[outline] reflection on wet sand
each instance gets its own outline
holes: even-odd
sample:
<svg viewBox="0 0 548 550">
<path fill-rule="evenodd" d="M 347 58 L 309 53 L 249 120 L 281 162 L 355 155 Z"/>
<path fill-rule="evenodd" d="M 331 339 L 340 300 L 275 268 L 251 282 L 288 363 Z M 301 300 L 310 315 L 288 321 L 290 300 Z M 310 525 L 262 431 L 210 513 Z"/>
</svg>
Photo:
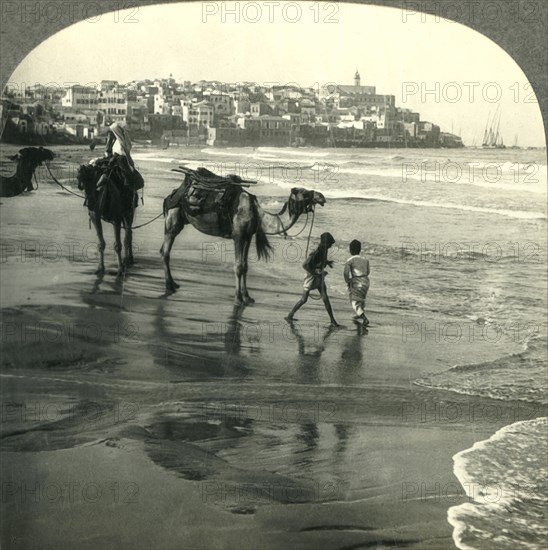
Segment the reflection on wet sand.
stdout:
<svg viewBox="0 0 548 550">
<path fill-rule="evenodd" d="M 335 327 L 329 325 L 319 337 L 314 330 L 314 346 L 309 346 L 310 342 L 307 342 L 303 334 L 302 329 L 297 323 L 289 322 L 290 331 L 297 343 L 298 355 L 296 362 L 297 371 L 296 374 L 296 381 L 300 383 L 305 383 L 317 385 L 321 384 L 321 375 L 319 367 L 320 359 L 326 349 L 326 345 L 329 338 L 335 331 Z"/>
<path fill-rule="evenodd" d="M 363 364 L 363 353 L 362 346 L 366 344 L 358 328 L 358 333 L 347 337 L 343 341 L 341 346 L 342 350 L 340 359 L 337 365 L 337 377 L 341 385 L 346 386 L 361 383 Z"/>
<path fill-rule="evenodd" d="M 326 351 L 339 348 L 340 343 L 332 338 L 337 330 L 330 326 L 305 336 L 303 328 L 293 323 L 289 328 L 297 352 L 291 375 L 292 384 L 284 386 L 284 398 L 262 402 L 253 400 L 252 394 L 208 403 L 206 408 L 189 407 L 178 413 L 158 412 L 149 428 L 148 453 L 155 462 L 178 473 L 188 479 L 207 481 L 219 480 L 226 476 L 230 479 L 256 480 L 259 475 L 262 482 L 280 480 L 283 475 L 283 485 L 303 488 L 302 502 L 318 499 L 324 501 L 342 497 L 326 490 L 311 490 L 315 483 L 328 479 L 337 481 L 341 453 L 345 453 L 353 428 L 341 423 L 335 424 L 330 422 L 331 409 L 311 393 L 307 394 L 306 387 L 322 387 L 320 358 Z M 217 364 L 225 376 L 234 376 L 236 371 L 252 359 L 244 350 L 242 330 L 247 325 L 242 320 L 246 306 L 234 306 L 227 320 Z M 173 338 L 173 329 L 170 325 L 168 311 L 170 303 L 162 300 L 156 309 L 154 325 L 158 340 L 169 343 Z M 359 370 L 361 363 L 360 340 L 354 335 L 349 339 L 350 355 L 339 363 L 337 368 Z M 257 449 L 260 449 L 260 474 L 257 470 Z M 170 368 L 181 369 L 181 365 L 170 364 Z"/>
<path fill-rule="evenodd" d="M 99 292 L 101 284 L 103 283 L 104 277 L 104 272 L 101 272 L 96 275 L 96 278 L 93 284 L 92 291 L 91 289 L 90 294 L 95 294 Z"/>
<path fill-rule="evenodd" d="M 339 455 L 344 453 L 347 447 L 348 440 L 350 435 L 352 435 L 353 431 L 350 426 L 343 424 L 334 424 L 335 432 L 337 437 L 338 443 L 335 449 L 335 454 Z"/>
<path fill-rule="evenodd" d="M 156 365 L 166 369 L 178 378 L 184 377 L 199 378 L 205 378 L 213 376 L 222 376 L 222 366 L 219 361 L 215 361 L 217 351 L 212 342 L 206 342 L 202 328 L 201 323 L 194 323 L 190 330 L 182 330 L 187 326 L 185 319 L 179 320 L 174 309 L 173 305 L 170 301 L 158 299 L 153 313 L 152 326 L 152 338 L 147 344 L 148 349 L 152 356 Z M 204 352 L 211 356 L 208 361 L 204 361 L 199 352 Z M 209 344 L 209 349 L 206 349 L 206 344 Z"/>
<path fill-rule="evenodd" d="M 97 294 L 114 294 L 119 296 L 123 295 L 125 289 L 126 277 L 129 275 L 126 273 L 121 276 L 115 276 L 113 277 L 109 275 L 107 281 L 109 286 L 111 290 L 102 289 L 101 286 L 104 282 L 105 276 L 105 272 L 100 272 L 95 274 L 95 280 L 93 281 L 93 285 L 89 293 L 90 295 Z"/>
<path fill-rule="evenodd" d="M 225 350 L 229 356 L 239 354 L 241 350 L 241 319 L 246 306 L 245 304 L 240 304 L 238 305 L 234 305 L 232 313 L 229 318 L 227 325 L 227 329 L 224 336 L 224 344 Z"/>
<path fill-rule="evenodd" d="M 212 322 L 194 320 L 191 324 L 181 313 L 176 302 L 161 299 L 156 301 L 152 321 L 152 339 L 146 344 L 156 364 L 171 371 L 178 377 L 206 379 L 215 378 L 241 378 L 247 375 L 250 370 L 247 359 L 240 355 L 242 348 L 242 316 L 246 306 L 235 306 L 227 321 L 220 320 Z"/>
<path fill-rule="evenodd" d="M 296 443 L 295 447 L 294 464 L 303 467 L 310 466 L 314 461 L 314 453 L 318 447 L 320 434 L 317 423 L 313 422 L 303 422 L 298 425 L 298 429 L 295 437 Z"/>
</svg>

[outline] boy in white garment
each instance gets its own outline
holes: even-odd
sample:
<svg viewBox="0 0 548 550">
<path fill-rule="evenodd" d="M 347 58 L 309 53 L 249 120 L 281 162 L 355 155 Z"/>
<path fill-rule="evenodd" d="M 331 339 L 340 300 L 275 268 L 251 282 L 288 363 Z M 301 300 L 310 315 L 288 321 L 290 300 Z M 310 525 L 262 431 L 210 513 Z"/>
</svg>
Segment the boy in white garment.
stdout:
<svg viewBox="0 0 548 550">
<path fill-rule="evenodd" d="M 352 306 L 356 314 L 354 318 L 357 321 L 361 319 L 366 327 L 369 323 L 365 313 L 365 302 L 370 283 L 369 278 L 370 271 L 369 260 L 360 255 L 361 249 L 361 242 L 357 240 L 353 240 L 349 246 L 351 256 L 345 264 L 344 271 L 344 278 L 348 286 L 349 295 Z"/>
</svg>

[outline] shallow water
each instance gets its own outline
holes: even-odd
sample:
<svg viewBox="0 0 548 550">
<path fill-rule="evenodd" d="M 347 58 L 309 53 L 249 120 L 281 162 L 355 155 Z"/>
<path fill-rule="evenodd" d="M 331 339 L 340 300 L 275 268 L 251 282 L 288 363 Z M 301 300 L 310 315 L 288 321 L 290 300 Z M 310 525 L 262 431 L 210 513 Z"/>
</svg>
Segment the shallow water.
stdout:
<svg viewBox="0 0 548 550">
<path fill-rule="evenodd" d="M 548 417 L 515 423 L 500 430 L 488 440 L 477 443 L 471 448 L 454 456 L 456 474 L 469 496 L 469 502 L 450 509 L 448 513 L 449 521 L 455 527 L 454 540 L 458 547 L 463 549 L 488 548 L 544 548 L 548 534 L 546 519 L 548 496 L 546 457 L 547 448 L 546 433 Z"/>
</svg>

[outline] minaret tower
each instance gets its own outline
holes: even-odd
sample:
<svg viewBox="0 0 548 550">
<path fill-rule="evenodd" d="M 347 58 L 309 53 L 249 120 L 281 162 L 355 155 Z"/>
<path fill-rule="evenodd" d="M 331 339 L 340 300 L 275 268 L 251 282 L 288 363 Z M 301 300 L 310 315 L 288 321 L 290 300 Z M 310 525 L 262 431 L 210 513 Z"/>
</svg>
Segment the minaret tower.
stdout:
<svg viewBox="0 0 548 550">
<path fill-rule="evenodd" d="M 357 69 L 356 68 L 356 72 L 354 78 L 354 83 L 356 87 L 360 87 L 360 79 L 361 81 L 360 75 Z"/>
</svg>

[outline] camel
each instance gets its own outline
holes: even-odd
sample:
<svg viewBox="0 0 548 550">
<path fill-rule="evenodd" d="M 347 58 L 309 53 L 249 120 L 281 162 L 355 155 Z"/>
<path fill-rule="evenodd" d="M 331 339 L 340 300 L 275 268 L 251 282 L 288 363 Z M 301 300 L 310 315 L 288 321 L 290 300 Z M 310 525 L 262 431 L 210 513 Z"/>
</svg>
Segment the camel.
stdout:
<svg viewBox="0 0 548 550">
<path fill-rule="evenodd" d="M 13 197 L 21 194 L 25 191 L 33 191 L 32 178 L 37 167 L 46 161 L 53 160 L 54 154 L 51 150 L 40 147 L 28 147 L 20 149 L 18 153 L 12 156 L 8 157 L 10 160 L 17 161 L 16 173 L 10 177 L 0 176 L 0 197 Z"/>
<path fill-rule="evenodd" d="M 109 159 L 104 159 L 92 164 L 80 165 L 77 175 L 79 189 L 85 191 L 85 205 L 88 209 L 90 222 L 94 225 L 99 242 L 99 265 L 95 273 L 101 276 L 105 271 L 104 259 L 105 241 L 103 235 L 102 220 L 113 224 L 115 236 L 115 250 L 118 266 L 117 277 L 122 276 L 126 268 L 134 264 L 132 245 L 132 225 L 137 204 L 137 194 L 132 186 L 124 185 L 124 177 L 119 167 L 115 165 L 107 165 L 106 170 L 107 177 L 104 184 L 98 191 L 97 184 Z M 121 229 L 123 225 L 125 231 L 124 242 L 124 258 L 122 258 Z"/>
<path fill-rule="evenodd" d="M 170 268 L 170 254 L 175 239 L 187 224 L 191 224 L 197 230 L 208 235 L 233 239 L 235 254 L 235 277 L 236 283 L 235 304 L 249 304 L 254 302 L 247 289 L 248 254 L 252 238 L 256 234 L 256 246 L 259 259 L 267 259 L 271 250 L 267 235 L 285 234 L 297 221 L 302 214 L 312 211 L 316 204 L 323 206 L 326 202 L 322 193 L 302 188 L 293 188 L 288 199 L 279 213 L 273 214 L 262 209 L 258 203 L 257 197 L 236 184 L 232 186 L 230 199 L 224 207 L 228 212 L 229 224 L 223 223 L 218 211 L 193 215 L 188 193 L 181 193 L 177 204 L 167 204 L 168 200 L 189 184 L 186 178 L 185 182 L 164 201 L 164 214 L 165 218 L 164 241 L 160 251 L 163 260 L 166 290 L 166 295 L 174 293 L 179 286 L 173 279 Z"/>
</svg>

